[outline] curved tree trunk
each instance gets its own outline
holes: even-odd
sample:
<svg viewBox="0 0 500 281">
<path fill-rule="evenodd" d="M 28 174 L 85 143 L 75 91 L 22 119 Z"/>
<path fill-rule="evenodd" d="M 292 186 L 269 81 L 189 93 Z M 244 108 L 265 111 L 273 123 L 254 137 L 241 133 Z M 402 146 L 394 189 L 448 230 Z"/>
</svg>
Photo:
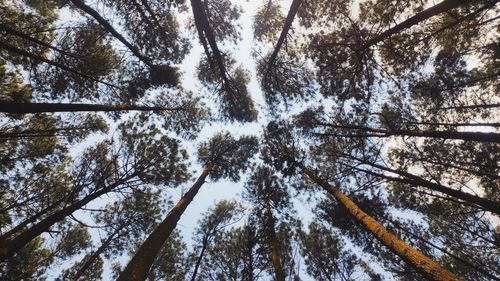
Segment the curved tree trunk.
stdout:
<svg viewBox="0 0 500 281">
<path fill-rule="evenodd" d="M 425 276 L 433 280 L 454 281 L 461 280 L 452 273 L 438 265 L 438 264 L 391 233 L 381 224 L 362 210 L 351 200 L 343 193 L 339 189 L 332 186 L 306 167 L 301 163 L 296 163 L 303 173 L 307 175 L 312 180 L 324 188 L 329 193 L 335 197 L 347 210 L 352 216 L 364 226 L 366 230 L 372 233 L 379 241 L 404 260 L 417 269 Z"/>
<path fill-rule="evenodd" d="M 163 221 L 157 226 L 139 248 L 117 280 L 120 281 L 129 281 L 146 280 L 149 270 L 160 251 L 163 245 L 175 228 L 181 216 L 187 207 L 192 201 L 204 183 L 207 176 L 212 168 L 212 164 L 210 163 L 205 166 L 201 175 L 189 190 L 170 211 Z"/>
</svg>

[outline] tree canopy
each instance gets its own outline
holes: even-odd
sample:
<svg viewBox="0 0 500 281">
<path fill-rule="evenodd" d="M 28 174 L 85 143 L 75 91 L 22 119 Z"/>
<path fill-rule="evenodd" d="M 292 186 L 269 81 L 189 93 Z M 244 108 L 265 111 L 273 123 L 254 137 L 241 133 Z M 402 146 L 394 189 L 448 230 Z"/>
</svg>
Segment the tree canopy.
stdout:
<svg viewBox="0 0 500 281">
<path fill-rule="evenodd" d="M 331 281 L 370 280 L 500 280 L 500 5 L 498 0 L 397 1 L 393 0 L 258 0 L 174 0 L 0 0 L 0 280 L 222 280 Z"/>
</svg>

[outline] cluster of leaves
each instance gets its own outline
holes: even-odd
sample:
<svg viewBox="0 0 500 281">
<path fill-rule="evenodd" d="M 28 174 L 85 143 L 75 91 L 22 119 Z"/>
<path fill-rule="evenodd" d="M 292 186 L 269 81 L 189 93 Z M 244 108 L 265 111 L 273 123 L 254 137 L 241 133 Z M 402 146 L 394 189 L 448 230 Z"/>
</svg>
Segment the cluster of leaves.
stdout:
<svg viewBox="0 0 500 281">
<path fill-rule="evenodd" d="M 302 280 L 304 273 L 317 280 L 406 280 L 435 279 L 498 280 L 500 276 L 499 246 L 500 184 L 499 80 L 498 1 L 398 1 L 392 0 L 342 1 L 264 1 L 255 12 L 253 26 L 255 73 L 264 97 L 264 113 L 268 119 L 259 137 L 245 135 L 237 138 L 223 131 L 204 141 L 198 136 L 205 124 L 216 122 L 256 122 L 258 114 L 249 85 L 254 77 L 233 51 L 243 35 L 238 21 L 245 11 L 229 0 L 120 0 L 18 1 L 0 0 L 0 280 L 101 280 L 108 264 L 117 280 Z M 237 183 L 245 179 L 241 200 L 221 200 L 201 216 L 190 248 L 176 226 L 208 177 L 212 182 L 224 179 Z M 196 69 L 197 81 L 211 97 L 210 101 L 190 91 L 179 65 L 191 57 L 190 48 L 199 42 L 204 50 Z M 202 166 L 201 175 L 175 205 L 169 199 L 169 188 L 181 187 L 192 178 L 190 170 Z M 297 202 L 306 197 L 313 221 L 303 227 L 304 213 L 297 212 Z M 190 150 L 192 140 L 197 143 L 198 166 L 188 162 Z M 68 265 L 58 276 L 51 268 L 64 262 Z M 185 31 L 179 20 L 191 17 Z M 214 102 L 219 114 L 213 115 L 208 108 Z"/>
</svg>

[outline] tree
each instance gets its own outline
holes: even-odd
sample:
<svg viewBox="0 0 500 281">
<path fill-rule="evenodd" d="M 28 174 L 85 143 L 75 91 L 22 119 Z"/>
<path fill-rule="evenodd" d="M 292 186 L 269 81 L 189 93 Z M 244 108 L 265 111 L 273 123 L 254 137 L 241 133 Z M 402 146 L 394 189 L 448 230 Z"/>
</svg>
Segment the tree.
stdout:
<svg viewBox="0 0 500 281">
<path fill-rule="evenodd" d="M 203 171 L 191 188 L 186 192 L 175 206 L 170 211 L 163 221 L 153 231 L 139 248 L 130 261 L 125 269 L 117 280 L 131 280 L 144 279 L 165 241 L 175 228 L 181 216 L 200 189 L 208 176 L 215 181 L 225 176 L 234 181 L 238 181 L 240 172 L 245 169 L 246 161 L 257 151 L 257 140 L 253 137 L 242 137 L 236 141 L 229 133 L 221 133 L 216 135 L 208 142 L 201 145 L 198 150 L 199 159 L 203 164 Z"/>
<path fill-rule="evenodd" d="M 242 206 L 235 201 L 229 201 L 223 200 L 216 203 L 213 209 L 209 209 L 204 215 L 202 219 L 199 223 L 199 228 L 195 231 L 197 243 L 195 248 L 200 253 L 196 257 L 193 271 L 190 280 L 195 281 L 201 264 L 202 264 L 205 253 L 212 246 L 215 236 L 225 228 L 239 220 L 238 216 L 241 216 L 243 211 Z"/>
</svg>

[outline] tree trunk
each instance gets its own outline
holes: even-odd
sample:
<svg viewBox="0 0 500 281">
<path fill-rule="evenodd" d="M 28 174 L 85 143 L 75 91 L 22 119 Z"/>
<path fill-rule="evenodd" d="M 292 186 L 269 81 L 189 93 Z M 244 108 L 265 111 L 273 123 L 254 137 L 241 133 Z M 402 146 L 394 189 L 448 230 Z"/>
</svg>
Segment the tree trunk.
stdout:
<svg viewBox="0 0 500 281">
<path fill-rule="evenodd" d="M 421 272 L 425 276 L 433 280 L 444 280 L 448 281 L 453 280 L 461 280 L 452 273 L 441 267 L 434 261 L 398 238 L 377 221 L 363 211 L 351 200 L 343 193 L 339 189 L 332 186 L 306 167 L 301 163 L 296 163 L 302 172 L 336 198 L 348 211 L 358 221 L 383 244 L 396 254 Z"/>
<path fill-rule="evenodd" d="M 36 54 L 33 54 L 29 52 L 18 48 L 5 42 L 0 42 L 0 48 L 19 55 L 39 61 L 57 67 L 61 69 L 83 77 L 92 81 L 100 83 L 117 89 L 122 89 L 117 86 L 112 84 L 98 79 L 89 75 L 80 72 L 67 66 L 51 60 Z"/>
<path fill-rule="evenodd" d="M 489 104 L 471 105 L 453 106 L 444 107 L 436 108 L 436 110 L 451 110 L 470 109 L 481 109 L 500 108 L 500 103 L 492 103 L 494 104 Z"/>
<path fill-rule="evenodd" d="M 75 281 L 80 279 L 83 275 L 92 265 L 95 261 L 106 249 L 111 243 L 112 241 L 118 234 L 122 229 L 124 227 L 120 227 L 115 230 L 97 250 L 96 252 L 92 253 L 88 260 L 85 261 L 85 262 L 75 274 L 71 279 L 71 280 Z"/>
<path fill-rule="evenodd" d="M 201 264 L 202 259 L 204 255 L 204 253 L 208 245 L 208 234 L 203 238 L 202 248 L 196 262 L 191 279 L 191 281 L 195 281 L 199 267 Z"/>
<path fill-rule="evenodd" d="M 179 110 L 180 107 L 173 108 L 158 106 L 145 106 L 121 104 L 116 105 L 102 104 L 95 104 L 51 103 L 24 103 L 5 101 L 0 101 L 0 112 L 15 113 L 31 113 L 54 112 L 99 112 L 103 111 L 107 112 L 118 111 L 160 111 Z"/>
<path fill-rule="evenodd" d="M 48 230 L 56 223 L 60 221 L 93 200 L 107 193 L 136 176 L 136 174 L 134 173 L 111 185 L 109 185 L 96 192 L 91 194 L 76 202 L 50 215 L 11 240 L 4 241 L 0 241 L 0 261 L 5 260 L 13 255 L 27 244 L 40 235 Z"/>
<path fill-rule="evenodd" d="M 129 42 L 115 29 L 111 25 L 108 21 L 101 16 L 98 12 L 87 5 L 81 0 L 71 0 L 72 3 L 78 8 L 95 19 L 102 26 L 129 49 L 136 57 L 151 68 L 155 68 L 151 61 L 151 59 L 141 54 L 138 48 L 134 46 Z"/>
<path fill-rule="evenodd" d="M 302 2 L 302 0 L 293 0 L 293 1 L 291 5 L 283 28 L 281 32 L 280 36 L 274 49 L 267 63 L 267 73 L 269 73 L 271 68 L 272 67 L 285 40 L 288 34 L 293 22 L 295 17 Z"/>
<path fill-rule="evenodd" d="M 275 228 L 275 219 L 272 212 L 269 201 L 265 201 L 265 207 L 267 212 L 267 216 L 270 223 L 270 225 L 266 226 L 268 231 L 267 235 L 270 240 L 272 253 L 271 253 L 273 268 L 274 266 L 275 278 L 276 281 L 285 281 L 285 275 L 282 268 L 280 256 L 279 245 L 276 235 Z"/>
<path fill-rule="evenodd" d="M 369 40 L 363 47 L 363 49 L 367 49 L 371 46 L 376 44 L 403 30 L 411 27 L 420 23 L 421 22 L 434 16 L 473 1 L 467 0 L 446 0 L 436 5 L 422 11 L 402 22 L 387 30 L 375 37 Z"/>
<path fill-rule="evenodd" d="M 191 4 L 195 21 L 196 28 L 197 28 L 200 39 L 204 45 L 205 53 L 208 49 L 206 45 L 208 41 L 212 54 L 208 53 L 206 54 L 209 59 L 213 58 L 215 61 L 220 72 L 221 76 L 226 84 L 229 83 L 229 80 L 226 73 L 227 73 L 221 54 L 216 42 L 215 36 L 211 27 L 208 20 L 207 12 L 203 6 L 200 0 L 191 0 Z"/>
<path fill-rule="evenodd" d="M 500 133 L 472 132 L 439 131 L 429 130 L 391 130 L 374 128 L 355 125 L 341 125 L 318 122 L 315 124 L 334 128 L 358 130 L 373 133 L 371 134 L 355 134 L 349 135 L 329 133 L 320 133 L 317 135 L 322 135 L 358 137 L 380 137 L 401 136 L 422 137 L 448 139 L 456 139 L 468 141 L 472 141 L 500 143 Z"/>
<path fill-rule="evenodd" d="M 198 192 L 212 168 L 212 164 L 208 163 L 204 168 L 201 175 L 189 190 L 170 211 L 163 221 L 157 226 L 139 248 L 117 280 L 120 281 L 129 281 L 146 280 L 149 270 L 160 251 L 163 245 L 176 226 L 182 214 Z"/>
<path fill-rule="evenodd" d="M 450 196 L 464 201 L 479 207 L 484 210 L 489 211 L 495 214 L 500 215 L 500 203 L 493 201 L 471 194 L 467 193 L 425 180 L 417 176 L 413 175 L 400 171 L 389 169 L 386 171 L 392 171 L 396 173 L 404 176 L 408 178 L 400 178 L 388 176 L 359 168 L 355 168 L 355 169 L 368 174 L 389 180 L 413 185 L 425 187 L 430 189 Z"/>
</svg>

